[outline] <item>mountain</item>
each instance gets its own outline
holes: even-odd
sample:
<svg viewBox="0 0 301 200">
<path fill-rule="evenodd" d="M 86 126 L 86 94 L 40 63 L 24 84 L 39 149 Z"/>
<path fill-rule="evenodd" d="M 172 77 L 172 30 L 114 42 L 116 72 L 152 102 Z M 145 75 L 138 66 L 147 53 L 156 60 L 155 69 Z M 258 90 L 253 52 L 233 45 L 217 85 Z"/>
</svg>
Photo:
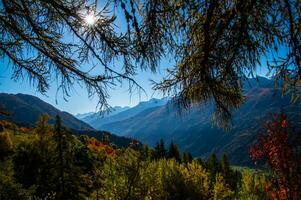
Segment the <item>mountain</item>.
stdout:
<svg viewBox="0 0 301 200">
<path fill-rule="evenodd" d="M 106 118 L 111 117 L 121 112 L 128 110 L 130 107 L 127 106 L 123 107 L 119 106 L 115 106 L 108 111 L 96 112 L 90 112 L 81 114 L 77 114 L 76 117 L 81 120 L 89 124 L 94 123 L 92 122 L 102 121 L 102 119 Z"/>
<path fill-rule="evenodd" d="M 251 160 L 249 159 L 248 150 L 249 146 L 255 142 L 262 127 L 263 122 L 267 120 L 272 112 L 285 112 L 289 118 L 293 120 L 295 124 L 300 123 L 301 118 L 300 114 L 301 108 L 299 104 L 291 104 L 291 96 L 283 96 L 280 90 L 274 88 L 271 80 L 260 77 L 258 80 L 250 79 L 244 85 L 246 100 L 238 110 L 232 111 L 233 116 L 232 127 L 226 132 L 212 124 L 212 116 L 214 109 L 212 102 L 202 106 L 196 106 L 186 112 L 179 114 L 178 110 L 171 104 L 146 109 L 139 113 L 126 119 L 102 125 L 100 129 L 109 131 L 116 134 L 135 138 L 144 143 L 154 146 L 158 140 L 163 139 L 168 143 L 173 140 L 179 146 L 181 150 L 189 151 L 195 156 L 206 157 L 212 153 L 216 153 L 219 157 L 222 153 L 227 153 L 232 163 L 240 165 L 251 165 Z"/>
<path fill-rule="evenodd" d="M 148 101 L 141 102 L 137 105 L 131 108 L 126 107 L 122 112 L 120 108 L 118 113 L 114 112 L 111 114 L 102 116 L 100 115 L 94 114 L 94 116 L 90 117 L 89 116 L 82 119 L 84 121 L 89 124 L 93 127 L 101 130 L 103 125 L 115 122 L 124 120 L 134 116 L 143 111 L 150 108 L 159 107 L 164 105 L 168 102 L 168 98 L 159 99 L 153 98 Z"/>
<path fill-rule="evenodd" d="M 94 112 L 90 112 L 86 113 L 79 113 L 74 116 L 79 119 L 80 120 L 81 120 L 89 116 L 94 114 Z"/>
<path fill-rule="evenodd" d="M 23 94 L 14 94 L 0 93 L 0 108 L 5 110 L 10 116 L 0 115 L 0 120 L 6 120 L 11 121 L 19 125 L 24 126 L 28 126 L 33 127 L 41 114 L 47 113 L 49 116 L 49 123 L 54 124 L 56 114 L 60 115 L 64 126 L 68 128 L 76 135 L 87 135 L 101 140 L 102 134 L 106 134 L 111 142 L 120 147 L 126 147 L 134 140 L 127 137 L 123 137 L 112 134 L 106 131 L 101 131 L 93 129 L 91 126 L 80 120 L 74 117 L 72 114 L 58 110 L 58 109 L 51 105 L 34 96 Z"/>
<path fill-rule="evenodd" d="M 94 130 L 91 126 L 80 120 L 75 117 L 69 113 L 62 111 L 34 96 L 23 94 L 14 94 L 0 93 L 0 107 L 9 112 L 11 114 L 8 116 L 0 115 L 0 120 L 9 120 L 21 125 L 30 126 L 34 126 L 37 120 L 41 114 L 47 113 L 50 116 L 49 123 L 52 124 L 55 122 L 55 117 L 58 113 L 63 121 L 63 125 L 71 129 L 88 130 Z"/>
</svg>

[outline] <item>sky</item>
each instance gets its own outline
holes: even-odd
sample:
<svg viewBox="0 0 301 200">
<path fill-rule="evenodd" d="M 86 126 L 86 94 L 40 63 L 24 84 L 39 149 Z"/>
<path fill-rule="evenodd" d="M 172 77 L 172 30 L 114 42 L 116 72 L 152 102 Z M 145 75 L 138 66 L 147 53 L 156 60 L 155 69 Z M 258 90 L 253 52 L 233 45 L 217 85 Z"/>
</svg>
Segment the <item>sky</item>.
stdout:
<svg viewBox="0 0 301 200">
<path fill-rule="evenodd" d="M 77 85 L 74 85 L 73 89 L 70 93 L 70 97 L 65 101 L 61 93 L 57 94 L 56 85 L 52 84 L 50 88 L 45 95 L 40 94 L 35 87 L 30 84 L 29 80 L 25 78 L 22 80 L 20 79 L 16 81 L 11 79 L 12 71 L 11 67 L 7 65 L 7 63 L 0 59 L 0 92 L 16 94 L 19 93 L 27 94 L 36 96 L 48 103 L 56 107 L 61 110 L 66 111 L 70 113 L 75 115 L 81 113 L 93 112 L 97 111 L 97 102 L 98 104 L 97 96 L 88 99 L 88 94 L 85 88 L 82 88 Z M 131 107 L 137 105 L 140 101 L 144 101 L 148 100 L 152 98 L 161 98 L 163 97 L 162 93 L 153 90 L 152 85 L 150 80 L 159 81 L 166 75 L 166 68 L 172 65 L 172 61 L 165 59 L 161 61 L 161 63 L 156 73 L 152 73 L 149 71 L 138 71 L 137 75 L 134 78 L 138 84 L 142 86 L 146 93 L 138 93 L 137 91 L 130 94 L 127 90 L 126 84 L 122 87 L 118 87 L 114 89 L 108 91 L 110 96 L 107 102 L 112 106 L 129 106 Z M 258 75 L 265 76 L 267 72 L 266 67 L 262 67 L 257 70 Z"/>
<path fill-rule="evenodd" d="M 25 79 L 16 81 L 11 79 L 12 72 L 11 67 L 7 66 L 7 64 L 0 59 L 0 92 L 16 94 L 19 93 L 27 94 L 36 96 L 46 102 L 51 104 L 61 110 L 69 112 L 73 114 L 89 112 L 95 112 L 97 108 L 97 95 L 93 98 L 88 98 L 88 94 L 85 88 L 82 88 L 77 85 L 74 85 L 67 102 L 64 100 L 61 93 L 56 94 L 57 92 L 55 84 L 52 84 L 50 88 L 45 95 L 40 94 L 35 87 L 31 85 L 29 81 L 25 77 Z M 162 94 L 152 91 L 151 79 L 157 81 L 161 80 L 165 73 L 165 70 L 160 70 L 155 74 L 148 71 L 143 71 L 139 72 L 137 76 L 134 77 L 137 82 L 142 86 L 146 93 L 138 93 L 138 91 L 129 94 L 126 85 L 119 87 L 115 89 L 109 90 L 110 97 L 108 101 L 111 106 L 133 106 L 137 104 L 141 101 L 145 101 L 154 98 L 163 98 Z"/>
<path fill-rule="evenodd" d="M 15 81 L 11 79 L 12 73 L 11 66 L 8 66 L 5 60 L 0 60 L 0 92 L 11 93 L 15 94 L 20 93 L 34 95 L 58 108 L 59 109 L 73 114 L 91 112 L 95 112 L 97 108 L 97 95 L 93 98 L 88 98 L 87 92 L 85 88 L 81 88 L 77 85 L 74 85 L 73 89 L 70 93 L 70 97 L 68 97 L 66 102 L 63 98 L 61 92 L 57 95 L 56 85 L 52 84 L 50 88 L 45 95 L 40 94 L 30 83 L 26 78 L 22 80 Z M 149 71 L 138 71 L 136 76 L 134 78 L 143 88 L 147 94 L 142 93 L 138 94 L 136 92 L 129 94 L 126 86 L 116 88 L 108 91 L 110 96 L 108 103 L 112 106 L 133 106 L 137 104 L 141 101 L 145 101 L 154 98 L 161 98 L 163 97 L 161 93 L 152 90 L 152 86 L 150 80 L 159 81 L 166 75 L 166 68 L 173 65 L 173 60 L 163 59 L 160 64 L 157 73 L 152 73 Z M 258 72 L 259 75 L 264 76 L 266 75 L 267 71 L 266 67 L 261 67 Z M 126 24 L 122 22 L 118 24 Z"/>
<path fill-rule="evenodd" d="M 88 94 L 85 88 L 82 88 L 77 85 L 73 85 L 73 89 L 70 93 L 70 97 L 65 101 L 61 93 L 57 95 L 56 84 L 51 84 L 50 88 L 45 95 L 40 94 L 35 87 L 31 85 L 29 81 L 25 78 L 22 80 L 20 79 L 16 81 L 11 79 L 12 73 L 11 66 L 8 66 L 7 59 L 4 58 L 4 60 L 0 59 L 0 92 L 10 93 L 14 94 L 21 93 L 26 94 L 33 95 L 38 97 L 44 101 L 51 104 L 61 110 L 66 111 L 73 114 L 91 112 L 97 111 L 97 105 L 98 101 L 96 96 L 93 98 L 88 98 Z M 108 103 L 112 106 L 133 106 L 137 104 L 141 101 L 145 101 L 154 98 L 162 98 L 163 96 L 157 92 L 155 94 L 152 89 L 151 80 L 159 81 L 166 74 L 165 69 L 172 64 L 167 59 L 163 59 L 158 69 L 157 73 L 152 73 L 149 71 L 138 71 L 137 73 L 138 75 L 134 77 L 135 81 L 145 90 L 145 93 L 138 93 L 135 91 L 130 95 L 125 84 L 121 87 L 114 88 L 108 91 L 110 96 Z M 122 32 L 126 27 L 126 21 L 119 21 L 115 22 L 120 26 L 118 27 Z M 98 1 L 98 9 L 103 8 L 102 1 Z M 117 20 L 125 20 L 122 18 L 118 18 L 117 16 Z M 67 41 L 71 38 L 66 37 Z"/>
</svg>

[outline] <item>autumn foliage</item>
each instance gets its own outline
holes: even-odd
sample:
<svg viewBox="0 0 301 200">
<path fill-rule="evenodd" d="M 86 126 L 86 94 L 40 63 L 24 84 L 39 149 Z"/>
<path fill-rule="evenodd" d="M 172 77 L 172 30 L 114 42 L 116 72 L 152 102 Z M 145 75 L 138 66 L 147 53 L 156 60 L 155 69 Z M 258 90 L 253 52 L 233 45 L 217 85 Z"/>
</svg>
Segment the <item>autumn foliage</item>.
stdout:
<svg viewBox="0 0 301 200">
<path fill-rule="evenodd" d="M 274 183 L 275 183 L 277 190 L 273 192 L 273 199 L 286 200 L 296 200 L 301 198 L 301 175 L 300 170 L 301 158 L 300 149 L 298 149 L 300 146 L 300 134 L 292 129 L 289 123 L 286 115 L 282 114 L 275 114 L 272 116 L 272 120 L 266 122 L 264 128 L 264 132 L 260 136 L 257 144 L 253 145 L 250 149 L 250 155 L 252 159 L 255 163 L 260 160 L 266 162 L 270 168 L 271 168 L 275 175 Z"/>
<path fill-rule="evenodd" d="M 88 141 L 88 148 L 92 151 L 98 153 L 103 152 L 107 154 L 105 155 L 114 155 L 115 153 L 114 149 L 109 145 L 108 144 L 104 144 L 94 138 L 93 138 Z"/>
</svg>

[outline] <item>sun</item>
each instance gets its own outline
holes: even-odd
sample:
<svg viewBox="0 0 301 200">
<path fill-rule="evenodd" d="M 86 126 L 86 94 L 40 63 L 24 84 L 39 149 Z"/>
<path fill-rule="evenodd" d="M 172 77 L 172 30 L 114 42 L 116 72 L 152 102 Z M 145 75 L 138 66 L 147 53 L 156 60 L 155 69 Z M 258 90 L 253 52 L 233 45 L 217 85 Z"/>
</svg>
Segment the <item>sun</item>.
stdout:
<svg viewBox="0 0 301 200">
<path fill-rule="evenodd" d="M 86 15 L 84 19 L 87 25 L 91 26 L 95 25 L 95 24 L 97 20 L 95 15 L 93 14 L 95 13 L 88 13 L 90 14 Z"/>
</svg>

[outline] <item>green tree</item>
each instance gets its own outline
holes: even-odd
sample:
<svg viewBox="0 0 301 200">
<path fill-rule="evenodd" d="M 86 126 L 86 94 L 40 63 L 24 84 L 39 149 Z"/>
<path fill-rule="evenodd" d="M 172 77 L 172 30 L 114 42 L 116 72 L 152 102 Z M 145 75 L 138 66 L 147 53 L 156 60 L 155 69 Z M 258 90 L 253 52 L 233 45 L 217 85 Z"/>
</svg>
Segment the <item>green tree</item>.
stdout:
<svg viewBox="0 0 301 200">
<path fill-rule="evenodd" d="M 45 136 L 49 136 L 50 135 L 52 130 L 51 131 L 51 127 L 48 123 L 49 119 L 49 115 L 46 113 L 39 116 L 38 120 L 36 124 L 35 132 L 39 135 L 40 135 L 40 136 L 41 141 Z"/>
<path fill-rule="evenodd" d="M 59 118 L 57 118 L 55 138 L 55 153 L 54 157 L 55 165 L 55 172 L 56 184 L 58 191 L 56 193 L 56 199 L 62 199 L 62 195 L 64 199 L 82 199 L 87 197 L 89 191 L 90 185 L 86 180 L 87 174 L 84 173 L 85 168 L 87 163 L 83 163 L 79 156 L 83 156 L 81 151 L 82 149 L 81 142 L 70 132 L 68 130 L 61 127 Z M 81 158 L 87 161 L 89 158 Z M 84 156 L 89 156 L 89 154 L 84 154 Z"/>
<path fill-rule="evenodd" d="M 178 162 L 181 162 L 181 159 L 179 151 L 177 145 L 172 141 L 170 144 L 170 146 L 168 152 L 168 158 L 173 159 L 174 159 Z"/>
<path fill-rule="evenodd" d="M 65 166 L 64 161 L 65 163 L 64 154 L 64 150 L 65 148 L 64 143 L 65 138 L 63 134 L 62 125 L 61 119 L 59 115 L 56 115 L 56 119 L 54 127 L 55 127 L 55 136 L 57 144 L 58 159 L 59 165 L 59 181 L 60 189 L 59 198 L 64 199 L 65 197 L 65 180 L 64 176 L 65 172 Z"/>
<path fill-rule="evenodd" d="M 230 184 L 232 178 L 233 178 L 235 177 L 231 177 L 232 173 L 231 168 L 230 170 L 230 166 L 227 155 L 225 154 L 223 154 L 221 159 L 220 166 L 221 175 L 224 177 L 226 183 L 229 184 Z"/>
<path fill-rule="evenodd" d="M 213 154 L 211 154 L 206 163 L 206 167 L 210 173 L 210 177 L 209 177 L 211 185 L 212 186 L 216 179 L 216 175 L 219 171 L 219 164 L 216 156 L 213 152 Z"/>
<path fill-rule="evenodd" d="M 166 156 L 167 152 L 165 148 L 165 144 L 162 138 L 159 142 L 160 143 L 157 143 L 154 151 L 154 155 L 155 159 L 159 159 L 167 157 Z"/>
<path fill-rule="evenodd" d="M 221 171 L 224 177 L 228 176 L 230 172 L 230 166 L 227 155 L 225 154 L 223 154 L 221 160 Z"/>
<path fill-rule="evenodd" d="M 27 190 L 23 188 L 21 183 L 16 182 L 16 181 L 13 176 L 13 167 L 11 162 L 4 162 L 6 163 L 1 163 L 0 170 L 0 199 L 6 199 L 15 200 L 26 199 L 26 200 L 33 196 L 34 190 L 34 189 Z"/>
<path fill-rule="evenodd" d="M 41 150 L 41 143 L 37 140 L 33 141 L 22 142 L 16 149 L 16 152 L 13 158 L 14 177 L 18 182 L 22 184 L 25 189 L 36 188 L 34 194 L 38 197 L 45 198 L 50 192 L 55 191 L 54 173 L 55 174 L 53 162 L 53 157 L 54 153 L 52 148 L 54 147 L 48 143 L 48 141 L 44 140 L 43 145 L 43 153 Z"/>
<path fill-rule="evenodd" d="M 5 132 L 1 133 L 0 131 L 0 161 L 2 161 L 12 154 L 14 150 L 14 147 L 9 133 Z"/>
<path fill-rule="evenodd" d="M 201 157 L 197 158 L 196 159 L 196 160 L 201 166 L 205 166 L 205 164 Z"/>
<path fill-rule="evenodd" d="M 144 144 L 141 149 L 140 151 L 142 160 L 150 160 L 152 157 L 153 152 L 151 148 L 149 148 L 149 146 Z"/>
<path fill-rule="evenodd" d="M 109 135 L 106 133 L 102 133 L 101 140 L 102 143 L 106 145 L 109 145 L 110 143 L 109 139 Z"/>
<path fill-rule="evenodd" d="M 193 158 L 191 154 L 188 152 L 183 152 L 182 155 L 182 162 L 186 164 L 192 162 Z"/>
<path fill-rule="evenodd" d="M 220 166 L 220 172 L 221 174 L 224 178 L 225 183 L 229 185 L 232 191 L 237 192 L 238 188 L 240 184 L 241 175 L 240 172 L 235 170 L 235 171 L 231 169 L 230 164 L 228 158 L 226 154 L 223 154 L 221 159 Z"/>
<path fill-rule="evenodd" d="M 193 158 L 192 154 L 189 152 L 187 153 L 188 159 L 189 160 L 187 161 L 192 162 Z"/>
</svg>

